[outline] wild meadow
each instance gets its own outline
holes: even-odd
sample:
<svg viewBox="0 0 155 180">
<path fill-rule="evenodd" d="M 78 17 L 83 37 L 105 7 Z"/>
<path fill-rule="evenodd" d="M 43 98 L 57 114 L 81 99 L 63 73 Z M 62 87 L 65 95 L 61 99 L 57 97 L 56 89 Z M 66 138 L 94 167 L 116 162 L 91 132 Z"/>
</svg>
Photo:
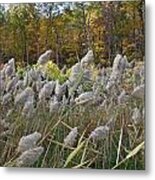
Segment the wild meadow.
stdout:
<svg viewBox="0 0 155 180">
<path fill-rule="evenodd" d="M 10 6 L 7 10 L 2 11 L 1 4 L 0 9 L 6 21 L 0 21 L 1 32 L 5 33 L 10 26 L 10 33 L 15 36 L 6 36 L 6 41 L 0 35 L 0 53 L 4 52 L 0 58 L 0 166 L 9 167 L 59 168 L 90 169 L 108 169 L 141 170 L 145 170 L 145 67 L 143 47 L 143 31 L 141 9 L 138 9 L 141 4 L 137 2 L 88 3 L 63 4 L 49 3 L 31 4 Z M 36 19 L 37 14 L 38 18 L 35 24 L 39 26 L 33 28 L 33 21 L 25 21 L 28 17 Z M 44 11 L 39 12 L 39 6 L 42 10 L 46 9 L 51 12 L 50 16 L 46 16 Z M 77 21 L 80 14 L 83 19 L 85 24 Z M 65 24 L 69 25 L 69 21 L 73 29 L 69 28 L 70 34 L 67 30 Z M 38 28 L 38 34 L 33 33 L 34 28 Z M 109 7 L 116 16 L 111 16 Z M 122 14 L 127 18 L 123 21 L 121 18 Z M 113 30 L 107 25 L 113 23 Z M 135 11 L 134 17 L 132 16 L 133 6 Z M 35 11 L 42 13 L 40 17 Z M 132 20 L 137 23 L 131 24 Z M 83 47 L 83 41 L 86 43 Z"/>
</svg>

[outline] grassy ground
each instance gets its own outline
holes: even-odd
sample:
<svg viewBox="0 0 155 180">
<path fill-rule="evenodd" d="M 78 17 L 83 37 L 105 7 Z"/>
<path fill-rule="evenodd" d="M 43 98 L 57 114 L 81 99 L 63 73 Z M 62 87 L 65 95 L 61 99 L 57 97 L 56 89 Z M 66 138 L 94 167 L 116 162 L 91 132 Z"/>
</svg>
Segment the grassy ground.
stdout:
<svg viewBox="0 0 155 180">
<path fill-rule="evenodd" d="M 18 143 L 21 137 L 36 131 L 41 133 L 42 137 L 37 144 L 44 147 L 44 152 L 39 159 L 33 166 L 34 167 L 70 168 L 119 169 L 128 169 L 140 170 L 145 169 L 145 163 L 144 134 L 144 123 L 143 118 L 140 123 L 136 124 L 132 121 L 132 109 L 136 106 L 143 107 L 143 103 L 141 100 L 131 99 L 127 104 L 121 105 L 109 105 L 105 108 L 99 107 L 98 108 L 90 105 L 86 106 L 80 106 L 66 107 L 58 112 L 57 113 L 49 114 L 46 106 L 39 107 L 33 118 L 25 120 L 20 114 L 21 108 L 15 109 L 6 117 L 6 112 L 8 112 L 9 107 L 0 106 L 0 116 L 1 120 L 5 118 L 9 124 L 8 127 L 0 126 L 0 133 L 6 131 L 6 134 L 0 137 L 0 166 L 16 166 L 14 162 L 19 155 L 17 151 Z M 106 137 L 94 142 L 89 138 L 90 133 L 97 127 L 109 123 L 110 131 Z M 74 126 L 78 128 L 78 134 L 77 141 L 74 147 L 64 146 L 64 139 Z"/>
</svg>

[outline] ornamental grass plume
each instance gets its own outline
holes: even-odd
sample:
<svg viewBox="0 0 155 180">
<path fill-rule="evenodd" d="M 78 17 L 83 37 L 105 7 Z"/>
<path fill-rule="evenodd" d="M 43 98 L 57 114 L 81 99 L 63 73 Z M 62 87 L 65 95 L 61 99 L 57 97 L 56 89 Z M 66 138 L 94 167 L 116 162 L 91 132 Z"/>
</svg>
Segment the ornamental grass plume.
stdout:
<svg viewBox="0 0 155 180">
<path fill-rule="evenodd" d="M 16 160 L 16 165 L 19 167 L 28 167 L 34 164 L 39 158 L 44 151 L 44 148 L 40 146 L 41 147 L 38 147 L 31 149 L 28 150 L 23 152 Z"/>
<path fill-rule="evenodd" d="M 22 116 L 28 118 L 32 117 L 32 116 L 34 112 L 34 102 L 32 101 L 26 101 L 24 106 L 22 110 Z"/>
<path fill-rule="evenodd" d="M 133 68 L 133 62 L 129 63 L 126 55 L 124 55 L 121 61 L 122 70 L 124 71 L 126 68 Z"/>
<path fill-rule="evenodd" d="M 91 133 L 89 137 L 91 139 L 93 139 L 93 141 L 102 139 L 106 138 L 109 134 L 109 132 L 110 128 L 107 126 L 100 126 L 96 128 L 91 132 Z"/>
<path fill-rule="evenodd" d="M 37 93 L 41 90 L 42 86 L 42 82 L 39 80 L 35 82 L 32 84 L 32 87 L 36 86 L 35 87 L 35 89 Z"/>
<path fill-rule="evenodd" d="M 91 64 L 94 60 L 94 58 L 93 51 L 91 50 L 89 50 L 85 56 L 81 59 L 81 66 L 85 68 L 86 67 Z"/>
<path fill-rule="evenodd" d="M 24 89 L 24 84 L 23 80 L 18 80 L 18 81 L 15 86 L 15 89 L 19 90 L 20 89 Z"/>
<path fill-rule="evenodd" d="M 19 95 L 24 89 L 24 84 L 23 80 L 18 80 L 18 81 L 15 86 L 13 94 L 15 97 L 18 93 Z"/>
<path fill-rule="evenodd" d="M 5 80 L 5 69 L 7 65 L 6 63 L 0 71 L 0 79 Z"/>
<path fill-rule="evenodd" d="M 56 80 L 55 93 L 57 96 L 62 96 L 63 92 L 63 86 L 61 85 L 60 84 L 58 80 Z"/>
<path fill-rule="evenodd" d="M 41 138 L 41 134 L 39 132 L 35 132 L 26 136 L 21 137 L 21 138 L 18 145 L 17 151 L 19 152 L 23 152 L 36 147 L 36 145 L 37 141 Z"/>
<path fill-rule="evenodd" d="M 126 56 L 122 57 L 122 55 L 118 54 L 117 54 L 114 60 L 112 70 L 109 81 L 107 84 L 107 85 L 106 89 L 110 89 L 110 87 L 112 87 L 115 83 L 119 83 L 121 79 L 123 73 L 127 65 L 125 64 L 128 62 Z"/>
<path fill-rule="evenodd" d="M 32 83 L 30 77 L 29 76 L 29 72 L 26 71 L 24 77 L 23 81 L 24 87 L 26 87 L 30 85 Z"/>
<path fill-rule="evenodd" d="M 12 97 L 11 92 L 10 94 L 9 92 L 5 94 L 2 99 L 2 105 L 6 105 L 12 101 Z"/>
<path fill-rule="evenodd" d="M 137 107 L 135 108 L 134 108 L 132 116 L 132 119 L 135 124 L 139 124 L 142 120 L 142 116 L 140 111 Z"/>
<path fill-rule="evenodd" d="M 106 74 L 106 69 L 103 67 L 100 71 L 96 77 L 96 83 L 103 86 L 106 86 L 107 83 L 109 78 L 108 77 L 107 72 Z"/>
<path fill-rule="evenodd" d="M 130 68 L 131 66 L 127 59 L 127 57 L 125 55 L 123 56 L 119 54 L 117 54 L 114 60 L 113 65 L 113 69 L 112 67 L 113 71 L 113 72 L 117 72 L 117 71 L 121 73 L 119 74 L 122 74 L 126 68 Z"/>
<path fill-rule="evenodd" d="M 63 95 L 62 100 L 62 105 L 65 106 L 67 105 L 69 101 L 68 98 L 65 97 L 67 96 Z"/>
<path fill-rule="evenodd" d="M 50 58 L 52 51 L 53 50 L 48 50 L 40 56 L 38 60 L 38 64 L 43 65 L 47 63 L 50 59 Z"/>
<path fill-rule="evenodd" d="M 56 82 L 55 90 L 55 94 L 58 100 L 59 101 L 63 96 L 63 94 L 64 96 L 67 90 L 67 84 L 65 83 L 61 85 L 60 86 L 58 79 Z"/>
<path fill-rule="evenodd" d="M 9 92 L 9 91 L 14 92 L 16 85 L 19 79 L 16 75 L 15 77 L 14 77 L 7 83 L 6 87 L 6 91 Z"/>
<path fill-rule="evenodd" d="M 45 84 L 44 85 L 41 89 L 39 93 L 39 100 L 45 100 L 45 99 L 50 97 L 54 90 L 55 84 L 55 82 L 53 81 L 49 81 L 51 82 L 48 82 Z"/>
<path fill-rule="evenodd" d="M 41 79 L 40 75 L 38 71 L 32 68 L 27 72 L 26 73 L 24 77 L 24 86 L 29 86 L 33 83 Z"/>
<path fill-rule="evenodd" d="M 2 76 L 1 71 L 0 74 L 0 95 L 1 95 L 3 91 L 4 93 L 5 87 L 5 81 Z"/>
<path fill-rule="evenodd" d="M 76 63 L 73 67 L 72 65 L 71 71 L 70 78 L 69 76 L 69 81 L 70 83 L 68 84 L 72 83 L 71 84 L 75 82 L 76 82 L 79 77 L 80 74 L 83 70 L 80 62 L 78 63 Z"/>
<path fill-rule="evenodd" d="M 121 69 L 120 65 L 121 63 L 120 64 L 122 57 L 123 56 L 119 54 L 118 53 L 114 59 L 113 66 L 112 67 L 112 71 L 115 72 L 122 70 Z"/>
<path fill-rule="evenodd" d="M 121 77 L 121 73 L 120 72 L 116 70 L 117 71 L 112 71 L 111 75 L 110 76 L 109 80 L 107 80 L 106 89 L 108 92 L 110 90 L 116 85 L 120 82 Z"/>
<path fill-rule="evenodd" d="M 5 68 L 5 77 L 9 78 L 10 77 L 14 75 L 15 73 L 15 59 L 13 58 L 9 60 Z"/>
<path fill-rule="evenodd" d="M 79 74 L 82 69 L 81 64 L 82 63 L 76 63 L 76 64 L 72 66 L 71 71 L 71 75 Z"/>
<path fill-rule="evenodd" d="M 39 72 L 38 71 L 34 69 L 30 69 L 29 74 L 29 75 L 32 80 L 32 81 L 36 81 L 39 80 Z"/>
<path fill-rule="evenodd" d="M 21 93 L 16 95 L 15 100 L 15 105 L 19 105 L 20 104 L 25 105 L 23 104 L 27 101 L 33 101 L 34 95 L 34 93 L 31 87 L 27 87 L 26 89 L 21 92 Z"/>
<path fill-rule="evenodd" d="M 61 105 L 60 102 L 59 102 L 55 99 L 53 100 L 51 100 L 50 103 L 50 111 L 49 109 L 50 113 L 53 113 L 58 112 Z"/>
<path fill-rule="evenodd" d="M 88 91 L 90 92 L 85 92 L 79 95 L 75 100 L 76 104 L 85 104 L 86 103 L 94 100 L 94 92 L 92 91 Z"/>
<path fill-rule="evenodd" d="M 84 69 L 83 74 L 83 80 L 92 80 L 92 72 L 89 70 L 88 69 Z"/>
<path fill-rule="evenodd" d="M 78 131 L 77 127 L 74 127 L 66 137 L 64 140 L 64 144 L 65 146 L 69 146 L 73 147 L 75 144 L 77 140 L 78 132 Z"/>
<path fill-rule="evenodd" d="M 143 83 L 142 85 L 136 87 L 133 91 L 131 95 L 136 98 L 144 99 L 144 91 L 145 87 Z"/>
</svg>

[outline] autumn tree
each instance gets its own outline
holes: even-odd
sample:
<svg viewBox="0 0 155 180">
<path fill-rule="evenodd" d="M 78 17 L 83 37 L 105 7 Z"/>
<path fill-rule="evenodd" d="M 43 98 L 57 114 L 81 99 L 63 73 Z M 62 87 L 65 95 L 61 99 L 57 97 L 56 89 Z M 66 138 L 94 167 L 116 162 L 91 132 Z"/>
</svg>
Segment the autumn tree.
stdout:
<svg viewBox="0 0 155 180">
<path fill-rule="evenodd" d="M 143 59 L 144 55 L 144 39 L 145 9 L 145 4 L 143 0 L 138 1 L 118 1 L 86 2 L 62 2 L 19 4 L 4 4 L 0 5 L 0 53 L 8 59 L 11 57 L 15 57 L 17 62 L 22 65 L 33 64 L 37 61 L 39 55 L 48 49 L 52 49 L 52 61 L 56 63 L 61 69 L 65 64 L 69 67 L 76 63 L 89 49 L 93 50 L 95 57 L 95 63 L 107 66 L 111 65 L 114 58 L 117 53 L 127 54 L 129 61 L 134 59 L 138 61 Z"/>
</svg>

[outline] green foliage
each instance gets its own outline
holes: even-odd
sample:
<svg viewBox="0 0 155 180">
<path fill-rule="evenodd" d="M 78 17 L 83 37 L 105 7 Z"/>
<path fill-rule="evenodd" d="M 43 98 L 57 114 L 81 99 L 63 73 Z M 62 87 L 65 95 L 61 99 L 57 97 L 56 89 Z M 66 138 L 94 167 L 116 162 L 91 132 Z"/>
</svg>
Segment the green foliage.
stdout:
<svg viewBox="0 0 155 180">
<path fill-rule="evenodd" d="M 63 74 L 56 64 L 51 61 L 49 61 L 46 66 L 45 69 L 46 73 L 48 78 L 52 80 L 59 80 L 60 83 L 62 83 L 66 81 L 70 75 L 71 71 L 69 68 L 66 73 L 67 74 Z"/>
<path fill-rule="evenodd" d="M 21 67 L 17 67 L 17 73 L 21 79 L 22 78 L 24 77 L 25 69 Z"/>
</svg>

